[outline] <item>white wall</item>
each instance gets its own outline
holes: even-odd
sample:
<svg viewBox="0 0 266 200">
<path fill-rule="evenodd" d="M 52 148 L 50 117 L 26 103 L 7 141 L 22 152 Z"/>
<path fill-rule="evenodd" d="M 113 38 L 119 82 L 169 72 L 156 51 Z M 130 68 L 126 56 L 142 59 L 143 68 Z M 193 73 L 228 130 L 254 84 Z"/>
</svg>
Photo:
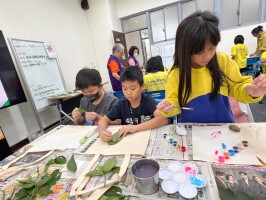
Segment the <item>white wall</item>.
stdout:
<svg viewBox="0 0 266 200">
<path fill-rule="evenodd" d="M 11 37 L 19 39 L 53 42 L 56 48 L 63 75 L 68 90 L 74 89 L 75 79 L 76 73 L 84 66 L 97 65 L 92 43 L 90 29 L 88 25 L 88 19 L 84 10 L 80 6 L 80 0 L 47 0 L 43 1 L 33 0 L 14 1 L 6 0 L 1 0 L 0 13 L 0 28 L 6 37 Z M 30 102 L 0 110 L 0 124 L 6 136 L 9 145 L 13 145 L 24 139 L 30 134 L 39 129 Z M 41 118 L 45 127 L 59 119 L 59 114 L 55 108 L 40 113 Z"/>
<path fill-rule="evenodd" d="M 107 62 L 109 57 L 112 52 L 112 48 L 114 44 L 112 30 L 120 32 L 122 31 L 120 21 L 117 17 L 115 2 L 114 0 L 89 0 L 90 9 L 86 11 L 91 34 L 92 41 L 96 59 L 97 59 L 97 66 L 101 73 L 102 78 L 104 82 L 108 81 L 110 82 L 103 87 L 107 91 L 111 91 L 112 89 L 108 73 L 107 66 Z"/>
</svg>

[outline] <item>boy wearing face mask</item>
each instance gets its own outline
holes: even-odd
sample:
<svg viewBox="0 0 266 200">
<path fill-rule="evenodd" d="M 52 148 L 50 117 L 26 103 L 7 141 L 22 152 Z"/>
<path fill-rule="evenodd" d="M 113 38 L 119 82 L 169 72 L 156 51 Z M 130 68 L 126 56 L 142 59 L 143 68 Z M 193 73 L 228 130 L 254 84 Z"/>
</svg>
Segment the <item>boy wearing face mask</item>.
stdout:
<svg viewBox="0 0 266 200">
<path fill-rule="evenodd" d="M 99 72 L 95 69 L 83 68 L 78 73 L 76 76 L 76 82 L 75 84 L 77 89 L 81 90 L 81 91 L 84 96 L 81 100 L 79 108 L 75 108 L 72 112 L 72 116 L 75 124 L 80 125 L 85 124 L 89 125 L 93 125 L 98 122 L 101 118 L 118 100 L 116 97 L 111 94 L 105 93 L 103 90 L 103 86 L 102 79 Z M 80 113 L 79 109 L 82 109 L 86 111 L 85 113 Z"/>
</svg>

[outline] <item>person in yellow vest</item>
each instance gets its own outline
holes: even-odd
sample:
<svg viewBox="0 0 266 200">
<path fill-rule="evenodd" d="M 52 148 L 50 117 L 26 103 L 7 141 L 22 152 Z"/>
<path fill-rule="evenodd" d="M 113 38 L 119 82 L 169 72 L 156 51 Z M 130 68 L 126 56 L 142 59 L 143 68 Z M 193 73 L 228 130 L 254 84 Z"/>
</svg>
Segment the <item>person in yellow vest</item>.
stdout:
<svg viewBox="0 0 266 200">
<path fill-rule="evenodd" d="M 262 66 L 262 70 L 263 74 L 265 74 L 266 76 L 266 51 L 262 53 L 260 60 Z"/>
<path fill-rule="evenodd" d="M 162 62 L 160 58 L 157 55 L 156 57 L 152 57 L 147 61 L 146 66 L 146 74 L 144 77 L 144 89 L 147 91 L 165 90 L 165 85 L 167 76 L 167 72 L 164 71 L 164 67 Z"/>
<path fill-rule="evenodd" d="M 260 57 L 262 53 L 266 50 L 266 32 L 264 31 L 263 30 L 263 26 L 259 26 L 255 28 L 254 28 L 251 32 L 253 36 L 257 38 L 257 47 L 255 52 L 251 54 L 250 53 L 250 57 L 254 57 L 258 56 Z"/>
<path fill-rule="evenodd" d="M 247 66 L 247 60 L 246 56 L 248 55 L 248 49 L 247 45 L 244 44 L 244 37 L 241 35 L 237 35 L 234 40 L 234 44 L 235 44 L 231 49 L 231 58 L 237 63 L 240 70 L 240 74 L 241 72 L 242 76 Z"/>
</svg>

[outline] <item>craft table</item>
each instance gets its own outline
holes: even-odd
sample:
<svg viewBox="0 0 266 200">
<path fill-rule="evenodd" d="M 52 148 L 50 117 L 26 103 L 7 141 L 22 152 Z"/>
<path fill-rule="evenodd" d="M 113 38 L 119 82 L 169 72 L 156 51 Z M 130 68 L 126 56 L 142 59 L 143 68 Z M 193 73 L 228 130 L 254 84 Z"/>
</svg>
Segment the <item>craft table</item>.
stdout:
<svg viewBox="0 0 266 200">
<path fill-rule="evenodd" d="M 74 98 L 80 95 L 82 95 L 82 92 L 80 91 L 71 91 L 73 92 L 69 92 L 62 94 L 54 96 L 52 96 L 48 97 L 49 100 L 53 100 L 56 101 L 58 112 L 59 110 L 60 116 L 60 125 L 62 121 L 61 117 L 61 113 L 62 114 L 66 117 L 73 122 L 75 121 L 68 115 L 68 114 L 63 111 L 62 106 L 62 102 L 66 100 L 68 100 L 72 98 Z"/>
<path fill-rule="evenodd" d="M 69 199 L 70 190 L 83 172 L 89 165 L 96 156 L 85 154 L 98 140 L 97 126 L 65 126 L 61 125 L 21 149 L 13 155 L 0 162 L 0 199 L 1 199 L 5 190 L 6 198 L 11 195 L 12 191 L 18 189 L 19 185 L 16 180 L 26 178 L 30 175 L 36 174 L 36 167 L 41 171 L 48 160 L 55 157 L 55 155 L 64 155 L 68 160 L 74 153 L 78 168 L 76 173 L 67 172 L 66 167 L 57 165 L 49 167 L 50 171 L 58 168 L 64 171 L 60 179 L 52 189 L 54 193 L 42 199 L 52 200 L 55 199 Z M 156 159 L 159 163 L 161 168 L 165 167 L 170 160 L 178 160 L 183 163 L 192 162 L 198 165 L 199 173 L 205 176 L 208 182 L 207 186 L 203 188 L 198 188 L 198 196 L 193 199 L 202 200 L 219 200 L 218 192 L 221 188 L 217 187 L 215 181 L 215 173 L 220 170 L 226 174 L 233 174 L 237 180 L 241 179 L 239 172 L 244 170 L 252 179 L 252 175 L 256 175 L 260 177 L 266 172 L 266 166 L 262 166 L 258 167 L 245 165 L 240 166 L 197 161 L 193 161 L 193 138 L 192 134 L 194 126 L 196 131 L 211 132 L 216 128 L 221 130 L 230 125 L 225 125 L 220 129 L 221 124 L 179 124 L 187 130 L 187 135 L 180 138 L 175 132 L 177 125 L 170 125 L 151 130 L 148 146 L 145 155 L 146 157 Z M 141 195 L 136 189 L 135 182 L 129 169 L 135 161 L 141 158 L 141 156 L 131 156 L 127 170 L 120 182 L 115 184 L 122 189 L 123 194 L 132 196 L 127 199 L 141 199 L 145 200 L 152 199 L 176 199 L 185 200 L 179 193 L 171 194 L 166 194 L 159 186 L 159 191 L 151 195 Z M 80 145 L 77 149 L 57 150 L 52 151 L 35 153 L 36 152 L 29 153 L 30 149 L 34 148 L 38 144 L 49 143 L 49 138 L 56 134 L 58 137 L 65 127 L 68 131 L 66 136 L 70 144 L 72 140 L 79 140 L 83 132 L 76 129 L 85 130 L 89 140 L 84 144 Z M 243 135 L 255 142 L 249 144 L 252 145 L 259 145 L 257 139 L 258 134 L 261 130 L 266 128 L 266 123 L 252 123 L 248 124 L 237 124 L 244 130 Z M 26 163 L 27 165 L 24 170 L 12 171 L 13 175 L 7 178 L 3 178 L 1 174 L 4 170 L 11 167 L 20 166 Z M 104 178 L 99 178 L 93 177 L 84 185 L 84 189 L 92 188 L 99 184 L 104 182 Z M 169 143 L 169 139 L 177 140 L 179 144 L 183 143 L 187 148 L 185 155 Z M 110 156 L 100 156 L 97 163 L 96 161 L 97 166 L 102 165 Z M 116 155 L 118 165 L 122 164 L 125 155 Z M 71 197 L 70 200 L 79 199 L 89 199 L 93 195 L 89 192 L 90 196 Z M 81 134 L 76 138 L 68 134 L 72 133 L 71 128 L 76 135 Z M 7 165 L 20 156 L 21 158 L 9 166 Z M 67 146 L 61 139 L 58 143 L 62 146 Z M 113 175 L 109 175 L 107 180 L 111 179 Z M 266 138 L 258 138 L 262 141 Z M 35 159 L 41 159 L 38 163 Z M 253 134 L 251 138 L 248 134 Z M 259 151 L 254 151 L 258 155 Z M 265 159 L 263 154 L 261 158 Z"/>
</svg>

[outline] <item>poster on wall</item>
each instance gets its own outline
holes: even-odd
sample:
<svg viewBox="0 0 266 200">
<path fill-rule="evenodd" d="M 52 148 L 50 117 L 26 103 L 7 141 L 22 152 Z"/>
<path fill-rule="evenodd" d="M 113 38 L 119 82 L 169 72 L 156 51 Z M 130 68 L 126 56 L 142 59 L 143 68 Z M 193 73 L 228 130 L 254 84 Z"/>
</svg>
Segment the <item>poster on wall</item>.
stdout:
<svg viewBox="0 0 266 200">
<path fill-rule="evenodd" d="M 44 42 L 44 45 L 49 58 L 56 58 L 57 56 L 55 49 L 55 48 L 52 42 Z"/>
</svg>

